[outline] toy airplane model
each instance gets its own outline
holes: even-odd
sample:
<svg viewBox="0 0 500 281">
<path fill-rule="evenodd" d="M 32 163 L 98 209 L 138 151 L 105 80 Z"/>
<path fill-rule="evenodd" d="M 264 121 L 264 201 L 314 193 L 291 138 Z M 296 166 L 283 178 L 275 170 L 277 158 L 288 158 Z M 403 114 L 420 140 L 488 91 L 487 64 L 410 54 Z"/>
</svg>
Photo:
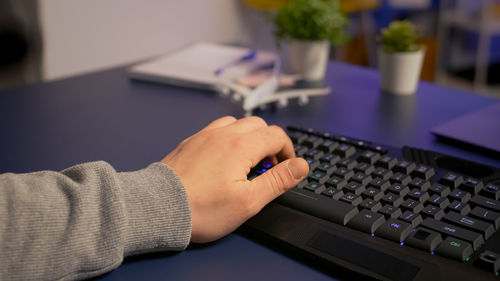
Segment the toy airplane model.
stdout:
<svg viewBox="0 0 500 281">
<path fill-rule="evenodd" d="M 254 109 L 259 108 L 263 108 L 268 104 L 277 103 L 278 107 L 283 108 L 287 106 L 290 99 L 298 99 L 298 105 L 306 105 L 309 101 L 309 97 L 325 95 L 330 93 L 330 88 L 309 88 L 278 90 L 281 68 L 281 61 L 276 58 L 271 77 L 261 84 L 253 89 L 241 85 L 233 79 L 224 78 L 224 75 L 219 76 L 221 72 L 219 69 L 216 74 L 219 78 L 219 82 L 216 87 L 219 93 L 224 96 L 228 96 L 232 95 L 232 99 L 238 102 L 243 100 L 243 108 L 245 111 L 245 116 L 251 116 Z M 246 56 L 241 58 L 246 60 Z"/>
</svg>

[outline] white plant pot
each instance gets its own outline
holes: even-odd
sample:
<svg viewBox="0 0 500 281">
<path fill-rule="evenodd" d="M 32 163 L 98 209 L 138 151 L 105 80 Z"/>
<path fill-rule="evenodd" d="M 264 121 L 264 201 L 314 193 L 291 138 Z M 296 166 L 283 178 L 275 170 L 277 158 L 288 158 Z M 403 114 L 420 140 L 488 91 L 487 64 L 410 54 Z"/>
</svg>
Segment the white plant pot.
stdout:
<svg viewBox="0 0 500 281">
<path fill-rule="evenodd" d="M 300 74 L 304 80 L 311 81 L 318 81 L 323 80 L 325 75 L 329 57 L 330 45 L 329 41 L 300 41 L 296 40 L 291 42 L 289 45 L 289 57 L 291 70 L 293 73 Z"/>
<path fill-rule="evenodd" d="M 381 86 L 382 90 L 395 94 L 407 95 L 414 94 L 417 88 L 422 66 L 425 50 L 423 47 L 419 51 L 413 52 L 387 53 L 380 48 L 378 49 L 378 61 L 379 65 Z"/>
</svg>

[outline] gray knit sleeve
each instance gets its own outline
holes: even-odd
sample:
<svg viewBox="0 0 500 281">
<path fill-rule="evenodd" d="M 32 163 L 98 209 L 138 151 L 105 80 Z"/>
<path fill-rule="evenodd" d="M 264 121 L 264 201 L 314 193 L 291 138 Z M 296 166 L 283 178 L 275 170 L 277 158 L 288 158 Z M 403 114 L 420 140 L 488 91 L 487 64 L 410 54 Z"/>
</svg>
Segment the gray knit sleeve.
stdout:
<svg viewBox="0 0 500 281">
<path fill-rule="evenodd" d="M 155 163 L 139 171 L 118 173 L 106 162 L 93 162 L 74 166 L 60 172 L 45 171 L 26 174 L 16 174 L 8 173 L 0 175 L 0 280 L 72 280 L 93 277 L 116 268 L 122 261 L 124 256 L 155 251 L 183 250 L 188 245 L 191 233 L 191 216 L 186 192 L 179 178 L 166 164 Z"/>
</svg>

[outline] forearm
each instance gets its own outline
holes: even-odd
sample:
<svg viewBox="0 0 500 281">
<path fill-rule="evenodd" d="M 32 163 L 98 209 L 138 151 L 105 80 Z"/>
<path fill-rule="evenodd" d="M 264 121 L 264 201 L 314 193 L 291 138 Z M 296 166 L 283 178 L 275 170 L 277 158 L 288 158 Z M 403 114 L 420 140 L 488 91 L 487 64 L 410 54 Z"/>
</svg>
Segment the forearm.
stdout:
<svg viewBox="0 0 500 281">
<path fill-rule="evenodd" d="M 0 175 L 0 254 L 0 280 L 27 280 L 80 279 L 95 276 L 116 268 L 121 262 L 124 256 L 153 251 L 184 249 L 190 241 L 191 221 L 188 199 L 181 182 L 170 168 L 161 163 L 155 163 L 140 171 L 122 173 L 118 173 L 106 162 L 93 162 L 72 167 L 59 173 L 47 171 L 25 174 L 8 174 Z"/>
</svg>

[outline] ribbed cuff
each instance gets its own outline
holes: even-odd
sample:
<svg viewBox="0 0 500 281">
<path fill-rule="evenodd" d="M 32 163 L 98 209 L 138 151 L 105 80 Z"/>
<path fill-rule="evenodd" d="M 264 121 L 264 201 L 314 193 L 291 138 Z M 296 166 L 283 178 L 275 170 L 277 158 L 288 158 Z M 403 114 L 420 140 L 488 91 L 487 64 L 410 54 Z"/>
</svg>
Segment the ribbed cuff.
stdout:
<svg viewBox="0 0 500 281">
<path fill-rule="evenodd" d="M 179 178 L 171 168 L 160 162 L 156 162 L 144 169 L 138 171 L 119 173 L 122 188 L 125 200 L 125 214 L 127 218 L 127 227 L 125 241 L 124 255 L 126 256 L 155 251 L 168 251 L 185 249 L 189 243 L 191 234 L 191 214 L 187 194 Z"/>
</svg>

